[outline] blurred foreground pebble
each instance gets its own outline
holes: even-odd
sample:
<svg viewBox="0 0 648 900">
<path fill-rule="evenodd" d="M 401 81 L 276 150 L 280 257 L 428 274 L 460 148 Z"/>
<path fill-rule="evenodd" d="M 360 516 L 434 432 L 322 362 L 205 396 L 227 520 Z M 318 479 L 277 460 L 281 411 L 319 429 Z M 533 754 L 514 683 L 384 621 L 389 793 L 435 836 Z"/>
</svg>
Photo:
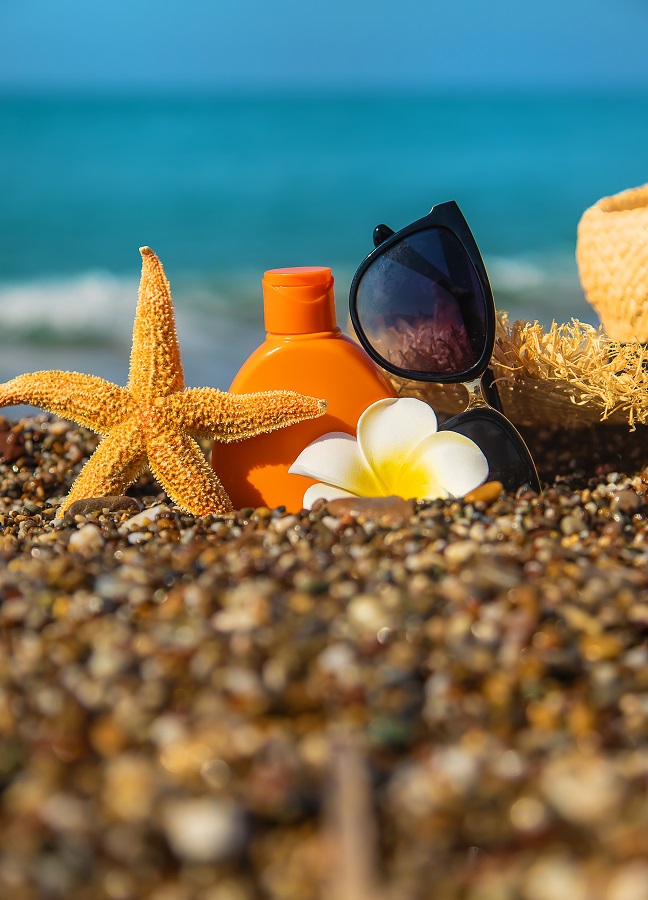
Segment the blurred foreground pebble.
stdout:
<svg viewBox="0 0 648 900">
<path fill-rule="evenodd" d="M 543 494 L 480 492 L 469 502 L 330 503 L 297 515 L 265 509 L 198 518 L 181 514 L 146 476 L 124 501 L 99 498 L 56 520 L 57 507 L 97 440 L 84 430 L 40 416 L 0 429 L 12 436 L 0 479 L 0 897 L 78 900 L 226 900 L 331 898 L 482 900 L 648 900 L 648 480 L 640 457 L 623 471 L 593 453 L 589 472 L 550 441 L 541 464 L 548 471 L 552 445 L 562 468 Z M 351 737 L 358 759 L 349 770 L 365 772 L 346 810 L 335 775 L 336 746 Z"/>
</svg>

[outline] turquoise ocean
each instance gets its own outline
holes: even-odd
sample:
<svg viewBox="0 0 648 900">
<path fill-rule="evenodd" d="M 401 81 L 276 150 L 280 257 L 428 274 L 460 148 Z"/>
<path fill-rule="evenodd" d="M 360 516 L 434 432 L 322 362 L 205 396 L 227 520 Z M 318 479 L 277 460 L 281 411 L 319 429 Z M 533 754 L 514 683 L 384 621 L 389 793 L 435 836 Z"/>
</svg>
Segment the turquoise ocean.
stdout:
<svg viewBox="0 0 648 900">
<path fill-rule="evenodd" d="M 45 367 L 85 371 L 125 384 L 140 268 L 139 246 L 148 244 L 160 255 L 172 285 L 187 384 L 227 387 L 242 362 L 263 337 L 261 280 L 264 269 L 281 266 L 326 265 L 333 267 L 340 320 L 345 324 L 349 284 L 356 268 L 371 248 L 372 229 L 381 221 L 397 229 L 424 215 L 433 204 L 454 198 L 462 208 L 485 258 L 498 306 L 516 317 L 563 321 L 575 316 L 596 323 L 579 286 L 574 256 L 577 224 L 583 210 L 602 196 L 648 182 L 648 93 L 463 93 L 410 96 L 405 91 L 384 96 L 38 96 L 0 96 L 0 380 Z"/>
</svg>

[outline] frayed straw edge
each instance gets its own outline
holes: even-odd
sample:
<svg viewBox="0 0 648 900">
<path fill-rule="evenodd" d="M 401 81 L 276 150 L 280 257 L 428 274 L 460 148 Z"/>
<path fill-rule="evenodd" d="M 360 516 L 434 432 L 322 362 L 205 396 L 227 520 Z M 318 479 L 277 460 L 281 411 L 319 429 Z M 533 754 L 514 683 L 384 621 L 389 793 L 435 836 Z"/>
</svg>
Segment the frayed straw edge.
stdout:
<svg viewBox="0 0 648 900">
<path fill-rule="evenodd" d="M 578 406 L 593 405 L 600 409 L 602 422 L 619 411 L 624 412 L 632 431 L 638 423 L 645 424 L 648 419 L 648 367 L 648 349 L 638 342 L 624 343 L 610 339 L 602 327 L 596 328 L 574 318 L 563 326 L 553 322 L 547 332 L 539 323 L 517 320 L 510 325 L 506 311 L 497 316 L 493 367 L 497 380 L 511 380 L 521 385 L 532 382 L 556 389 Z"/>
</svg>

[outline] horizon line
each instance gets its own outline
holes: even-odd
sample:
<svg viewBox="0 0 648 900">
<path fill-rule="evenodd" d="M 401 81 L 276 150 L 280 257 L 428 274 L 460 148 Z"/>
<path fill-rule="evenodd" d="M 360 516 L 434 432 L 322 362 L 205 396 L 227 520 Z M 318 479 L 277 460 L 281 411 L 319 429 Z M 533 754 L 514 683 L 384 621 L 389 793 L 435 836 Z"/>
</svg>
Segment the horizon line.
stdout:
<svg viewBox="0 0 648 900">
<path fill-rule="evenodd" d="M 261 85 L 245 84 L 222 86 L 210 84 L 125 84 L 121 83 L 71 84 L 4 83 L 0 82 L 0 98 L 45 97 L 55 99 L 94 97 L 145 99 L 197 97 L 208 99 L 275 99 L 343 98 L 348 99 L 381 98 L 402 100 L 463 95 L 513 95 L 554 94 L 574 96 L 594 95 L 599 96 L 625 94 L 648 95 L 648 85 L 630 82 L 602 83 L 579 82 L 566 84 L 552 81 L 544 83 L 535 82 L 507 84 L 498 82 L 494 83 L 398 84 L 383 85 L 359 84 L 350 86 L 339 83 L 300 85 L 278 83 Z"/>
</svg>

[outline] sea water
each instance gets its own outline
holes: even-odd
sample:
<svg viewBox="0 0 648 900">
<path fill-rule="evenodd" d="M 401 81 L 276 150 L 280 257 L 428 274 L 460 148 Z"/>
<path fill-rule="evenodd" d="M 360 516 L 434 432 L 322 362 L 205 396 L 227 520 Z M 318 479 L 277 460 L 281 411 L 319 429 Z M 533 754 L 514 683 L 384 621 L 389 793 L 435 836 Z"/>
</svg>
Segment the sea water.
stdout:
<svg viewBox="0 0 648 900">
<path fill-rule="evenodd" d="M 404 92 L 387 96 L 40 96 L 0 96 L 0 381 L 26 371 L 49 368 L 85 371 L 125 384 L 140 268 L 139 246 L 150 245 L 162 260 L 171 283 L 187 384 L 226 388 L 242 362 L 263 337 L 261 277 L 267 267 L 326 264 L 334 269 L 339 317 L 345 324 L 349 285 L 355 269 L 372 247 L 372 229 L 382 221 L 397 229 L 424 215 L 433 204 L 454 198 L 460 204 L 485 258 L 498 307 L 517 317 L 564 321 L 573 316 L 597 323 L 580 290 L 574 257 L 577 223 L 584 209 L 601 197 L 648 181 L 648 94 L 466 93 L 412 96 Z"/>
</svg>

